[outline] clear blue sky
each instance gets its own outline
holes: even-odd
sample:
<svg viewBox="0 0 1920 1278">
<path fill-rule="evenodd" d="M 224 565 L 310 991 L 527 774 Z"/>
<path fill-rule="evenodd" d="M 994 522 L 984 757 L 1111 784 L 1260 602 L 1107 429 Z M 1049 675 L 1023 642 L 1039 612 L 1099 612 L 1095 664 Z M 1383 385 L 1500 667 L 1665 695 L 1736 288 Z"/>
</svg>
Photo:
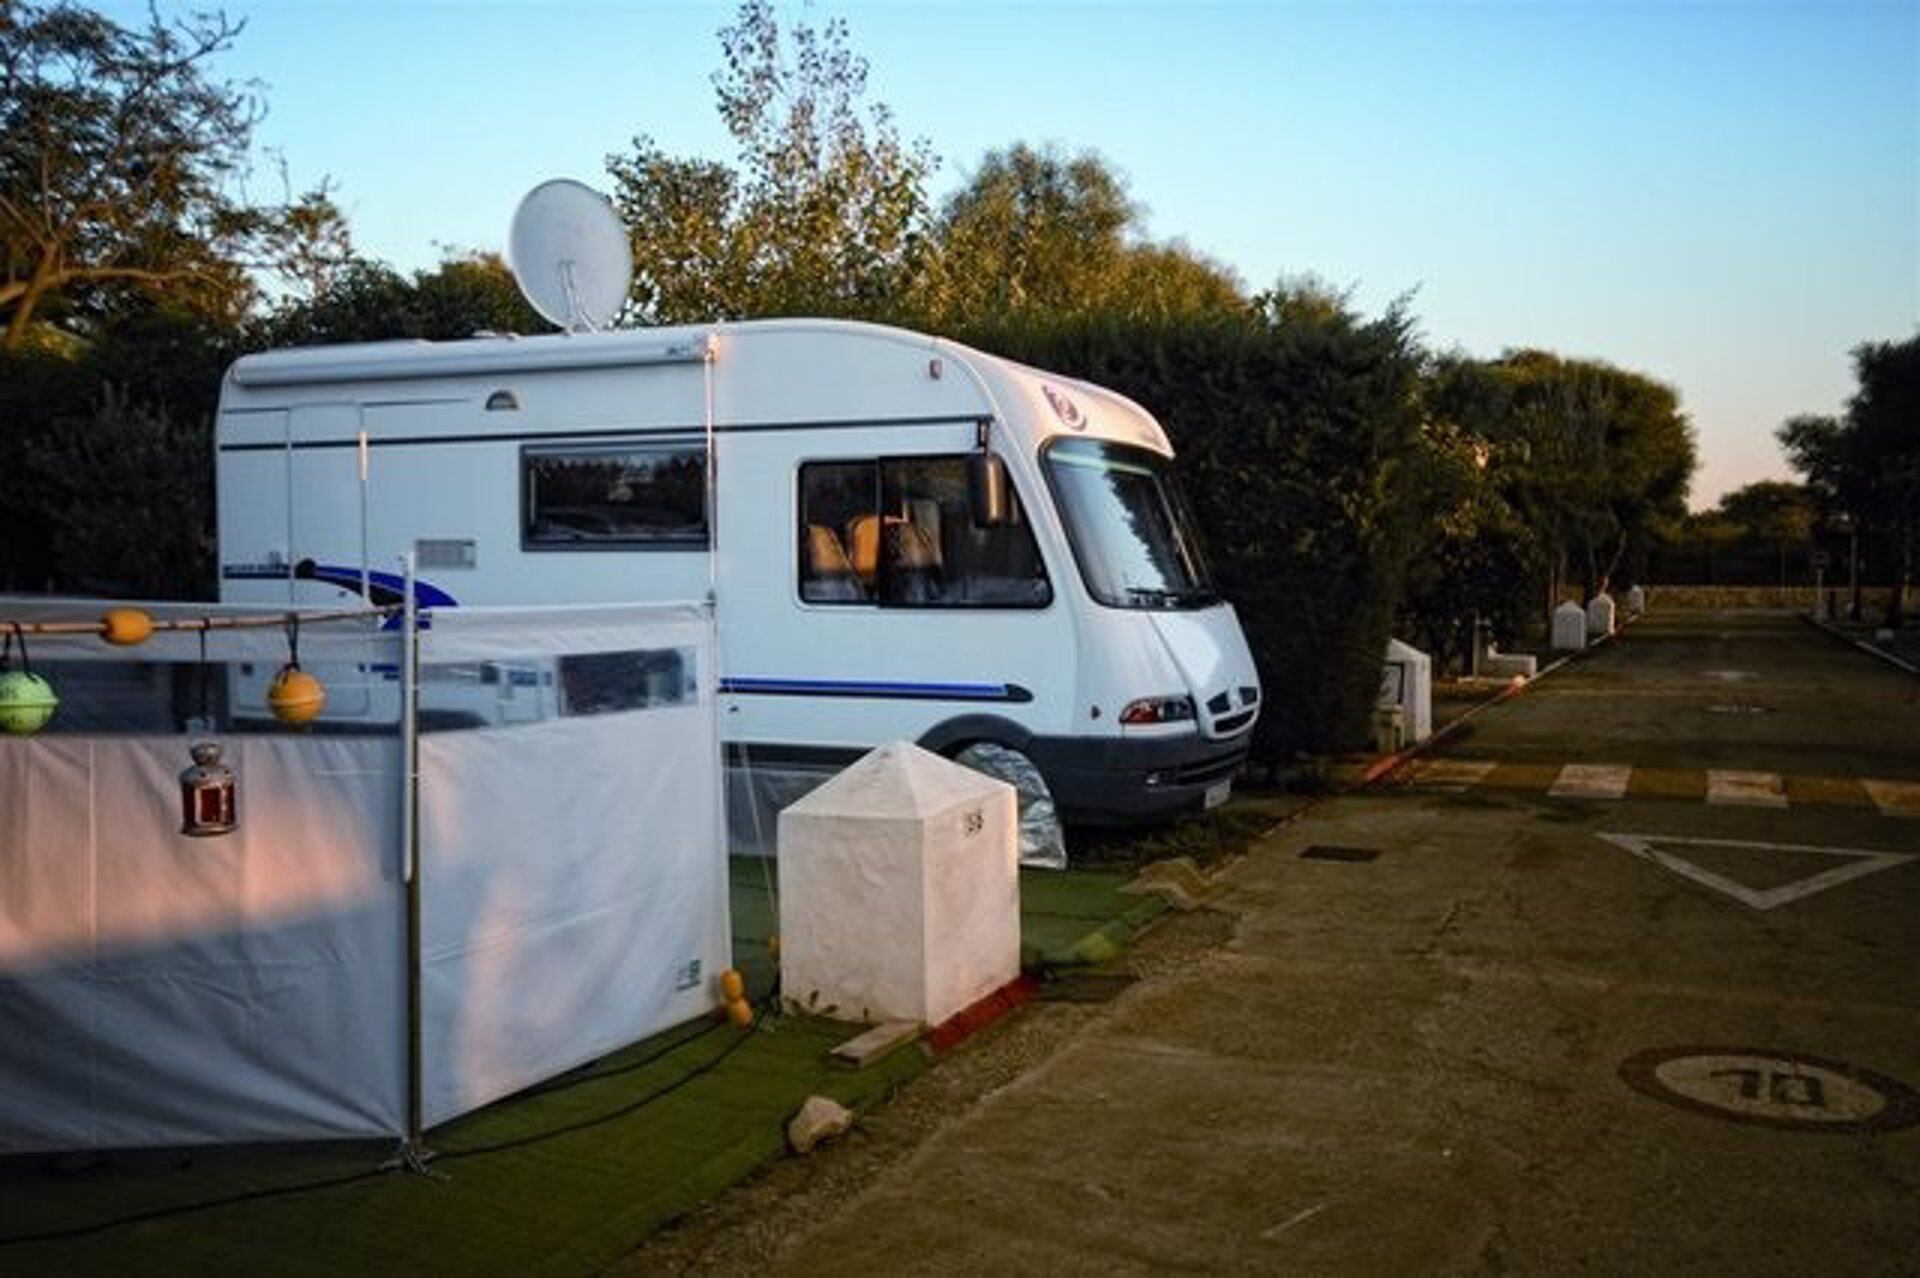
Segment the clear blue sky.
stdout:
<svg viewBox="0 0 1920 1278">
<path fill-rule="evenodd" d="M 944 160 L 935 187 L 949 190 L 986 150 L 1021 140 L 1097 150 L 1126 174 L 1155 237 L 1177 237 L 1232 267 L 1253 288 L 1307 272 L 1351 287 L 1369 311 L 1410 290 L 1427 340 L 1482 356 L 1523 344 L 1612 361 L 1675 384 L 1699 432 L 1703 459 L 1693 501 L 1785 470 L 1770 432 L 1788 414 L 1837 411 L 1852 385 L 1847 351 L 1862 339 L 1905 339 L 1920 321 L 1920 0 L 1680 3 L 1174 3 L 786 3 L 783 15 L 845 16 L 872 67 L 871 96 L 893 106 L 904 134 L 927 137 Z M 431 265 L 446 247 L 500 249 L 517 196 L 541 179 L 566 174 L 606 188 L 604 157 L 644 130 L 673 152 L 731 159 L 709 84 L 732 5 L 484 0 L 235 0 L 226 7 L 250 25 L 219 70 L 265 81 L 270 112 L 259 137 L 284 152 L 296 185 L 334 178 L 363 250 L 407 268 Z M 134 19 L 144 6 L 113 0 L 108 11 Z"/>
</svg>

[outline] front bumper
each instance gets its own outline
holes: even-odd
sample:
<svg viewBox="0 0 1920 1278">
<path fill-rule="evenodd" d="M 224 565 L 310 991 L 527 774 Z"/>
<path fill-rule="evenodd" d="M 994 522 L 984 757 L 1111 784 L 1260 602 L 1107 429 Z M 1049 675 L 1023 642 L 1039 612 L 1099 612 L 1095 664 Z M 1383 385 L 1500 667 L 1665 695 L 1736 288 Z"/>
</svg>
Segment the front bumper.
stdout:
<svg viewBox="0 0 1920 1278">
<path fill-rule="evenodd" d="M 1250 750 L 1251 732 L 1220 742 L 1200 736 L 1149 739 L 1032 737 L 1027 753 L 1044 775 L 1063 821 L 1088 825 L 1130 825 L 1171 818 L 1202 810 L 1207 790 L 1234 777 Z"/>
</svg>

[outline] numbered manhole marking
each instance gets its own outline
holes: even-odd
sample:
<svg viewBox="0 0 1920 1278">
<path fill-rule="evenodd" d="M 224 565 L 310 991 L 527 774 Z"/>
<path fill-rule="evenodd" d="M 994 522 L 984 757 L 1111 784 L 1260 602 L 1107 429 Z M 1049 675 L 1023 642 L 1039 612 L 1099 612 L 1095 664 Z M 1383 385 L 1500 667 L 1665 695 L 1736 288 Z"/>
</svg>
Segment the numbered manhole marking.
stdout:
<svg viewBox="0 0 1920 1278">
<path fill-rule="evenodd" d="M 1920 1094 L 1892 1078 L 1852 1065 L 1802 1053 L 1769 1051 L 1747 1047 L 1686 1046 L 1643 1051 L 1624 1062 L 1619 1071 L 1623 1080 L 1638 1091 L 1676 1107 L 1731 1121 L 1792 1131 L 1852 1134 L 1893 1130 L 1920 1123 Z"/>
</svg>

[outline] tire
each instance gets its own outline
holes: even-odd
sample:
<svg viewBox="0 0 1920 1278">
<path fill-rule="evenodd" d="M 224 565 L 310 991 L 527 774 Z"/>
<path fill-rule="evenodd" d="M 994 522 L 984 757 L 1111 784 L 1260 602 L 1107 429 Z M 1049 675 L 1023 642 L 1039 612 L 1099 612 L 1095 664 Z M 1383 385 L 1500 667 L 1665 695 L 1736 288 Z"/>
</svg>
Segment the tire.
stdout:
<svg viewBox="0 0 1920 1278">
<path fill-rule="evenodd" d="M 1025 753 L 994 742 L 974 742 L 952 754 L 955 762 L 1014 786 L 1018 800 L 1019 860 L 1023 866 L 1065 870 L 1068 861 L 1062 824 L 1045 778 Z"/>
</svg>

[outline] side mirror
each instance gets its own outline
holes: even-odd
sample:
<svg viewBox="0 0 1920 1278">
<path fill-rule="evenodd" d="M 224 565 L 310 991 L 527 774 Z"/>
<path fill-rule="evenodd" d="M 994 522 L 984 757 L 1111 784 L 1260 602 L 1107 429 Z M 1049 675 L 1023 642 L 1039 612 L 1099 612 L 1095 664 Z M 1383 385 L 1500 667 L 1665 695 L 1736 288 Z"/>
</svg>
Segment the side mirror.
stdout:
<svg viewBox="0 0 1920 1278">
<path fill-rule="evenodd" d="M 967 465 L 968 491 L 972 523 L 977 527 L 986 528 L 1003 527 L 1012 522 L 1012 498 L 1005 462 L 999 455 L 984 450 L 969 454 Z"/>
</svg>

